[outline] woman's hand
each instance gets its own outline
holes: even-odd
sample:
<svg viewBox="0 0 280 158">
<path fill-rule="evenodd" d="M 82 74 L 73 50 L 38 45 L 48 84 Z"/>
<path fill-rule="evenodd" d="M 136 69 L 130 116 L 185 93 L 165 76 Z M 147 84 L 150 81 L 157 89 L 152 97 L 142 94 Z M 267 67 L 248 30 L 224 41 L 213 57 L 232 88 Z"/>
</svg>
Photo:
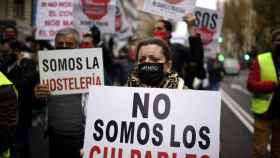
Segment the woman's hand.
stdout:
<svg viewBox="0 0 280 158">
<path fill-rule="evenodd" d="M 191 13 L 186 14 L 183 18 L 183 22 L 184 20 L 187 24 L 188 31 L 190 36 L 195 36 L 197 35 L 194 24 L 195 24 L 196 17 Z"/>
</svg>

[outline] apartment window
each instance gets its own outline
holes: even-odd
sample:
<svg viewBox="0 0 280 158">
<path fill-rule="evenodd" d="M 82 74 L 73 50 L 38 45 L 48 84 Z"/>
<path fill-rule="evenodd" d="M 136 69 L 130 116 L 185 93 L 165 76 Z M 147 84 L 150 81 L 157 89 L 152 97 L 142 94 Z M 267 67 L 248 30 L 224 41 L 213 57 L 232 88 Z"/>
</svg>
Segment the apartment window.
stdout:
<svg viewBox="0 0 280 158">
<path fill-rule="evenodd" d="M 23 20 L 24 16 L 25 11 L 24 13 L 25 7 L 24 0 L 14 0 L 14 16 L 18 18 L 22 18 Z"/>
</svg>

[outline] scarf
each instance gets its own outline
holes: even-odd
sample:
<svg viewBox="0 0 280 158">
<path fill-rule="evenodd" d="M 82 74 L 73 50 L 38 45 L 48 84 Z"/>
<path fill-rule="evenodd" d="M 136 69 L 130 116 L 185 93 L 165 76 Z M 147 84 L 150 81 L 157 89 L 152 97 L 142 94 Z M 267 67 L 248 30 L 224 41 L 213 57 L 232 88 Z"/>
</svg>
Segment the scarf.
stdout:
<svg viewBox="0 0 280 158">
<path fill-rule="evenodd" d="M 157 88 L 162 88 L 177 89 L 179 84 L 179 77 L 177 73 L 175 72 L 171 72 L 166 75 L 163 80 L 160 84 L 156 86 L 152 86 L 145 84 L 141 82 L 138 75 L 137 70 L 134 70 L 134 71 L 129 77 L 127 81 L 128 88 L 129 87 L 143 87 L 152 88 L 150 87 Z"/>
</svg>

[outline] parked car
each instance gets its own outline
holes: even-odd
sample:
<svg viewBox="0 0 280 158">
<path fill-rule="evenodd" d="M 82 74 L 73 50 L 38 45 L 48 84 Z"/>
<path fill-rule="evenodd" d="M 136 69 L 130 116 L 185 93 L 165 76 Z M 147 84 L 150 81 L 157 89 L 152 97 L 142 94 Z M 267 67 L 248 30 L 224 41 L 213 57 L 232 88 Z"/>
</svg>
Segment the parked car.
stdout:
<svg viewBox="0 0 280 158">
<path fill-rule="evenodd" d="M 240 67 L 241 69 L 240 65 L 239 60 L 234 58 L 225 58 L 223 66 L 224 66 L 224 71 L 226 75 L 239 75 L 240 71 Z"/>
</svg>

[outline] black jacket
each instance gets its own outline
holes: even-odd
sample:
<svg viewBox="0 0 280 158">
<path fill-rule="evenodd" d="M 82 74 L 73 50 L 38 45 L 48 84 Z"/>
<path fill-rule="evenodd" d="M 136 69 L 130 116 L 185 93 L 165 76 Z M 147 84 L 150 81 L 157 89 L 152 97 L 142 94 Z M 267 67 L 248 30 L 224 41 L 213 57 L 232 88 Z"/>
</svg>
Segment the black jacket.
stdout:
<svg viewBox="0 0 280 158">
<path fill-rule="evenodd" d="M 8 149 L 13 143 L 15 133 L 15 129 L 17 121 L 17 97 L 15 92 L 11 85 L 6 85 L 4 86 L 0 86 L 0 155 Z"/>
<path fill-rule="evenodd" d="M 26 131 L 30 127 L 32 119 L 32 108 L 34 99 L 33 90 L 38 79 L 37 78 L 36 70 L 35 65 L 31 60 L 27 59 L 22 59 L 19 64 L 16 64 L 11 70 L 7 71 L 6 70 L 6 75 L 9 80 L 14 83 L 18 91 L 19 97 L 18 101 L 19 105 L 19 115 L 18 126 L 17 128 L 19 133 L 25 133 L 22 131 Z"/>
<path fill-rule="evenodd" d="M 178 43 L 174 43 L 170 44 L 170 46 L 172 53 L 172 58 L 173 64 L 172 66 L 174 71 L 178 72 L 180 76 L 184 79 L 186 85 L 190 88 L 192 88 L 192 84 L 195 77 L 202 79 L 206 77 L 206 72 L 203 66 L 203 62 L 204 54 L 203 45 L 200 37 L 199 35 L 194 37 L 189 37 L 190 48 L 189 46 L 189 48 L 183 45 Z"/>
</svg>

